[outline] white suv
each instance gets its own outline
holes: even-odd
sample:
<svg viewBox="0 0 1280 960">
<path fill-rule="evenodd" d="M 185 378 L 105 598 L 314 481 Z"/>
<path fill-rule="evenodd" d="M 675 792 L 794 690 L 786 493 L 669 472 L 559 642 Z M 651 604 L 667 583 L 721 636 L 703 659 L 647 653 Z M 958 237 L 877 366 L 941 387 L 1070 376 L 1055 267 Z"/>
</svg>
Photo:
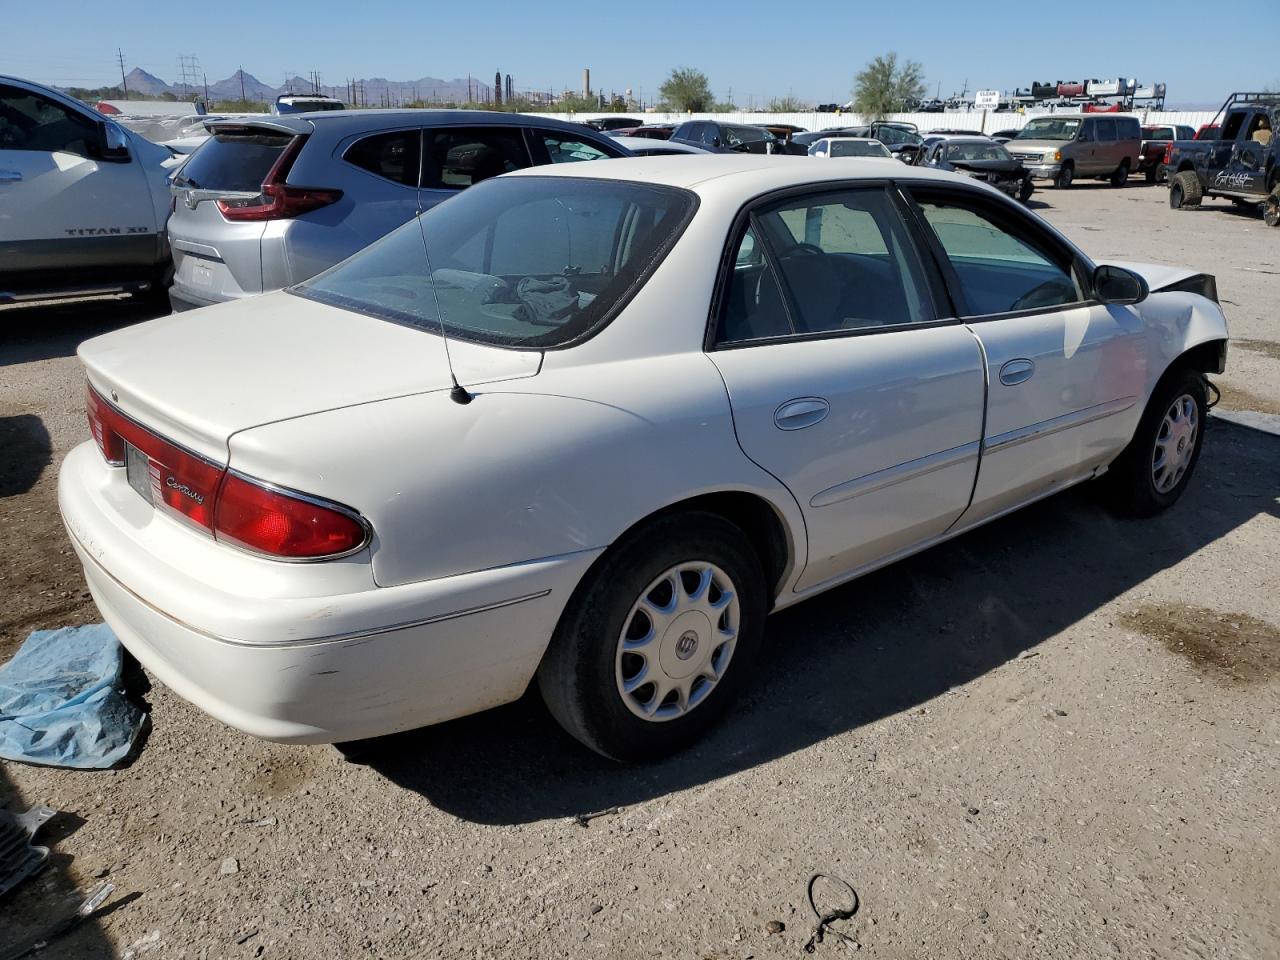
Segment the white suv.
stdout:
<svg viewBox="0 0 1280 960">
<path fill-rule="evenodd" d="M 91 110 L 80 102 L 43 85 L 0 75 L 0 303 L 99 293 L 162 293 L 173 274 L 165 228 L 170 206 L 167 175 L 176 161 L 173 153 Z"/>
</svg>

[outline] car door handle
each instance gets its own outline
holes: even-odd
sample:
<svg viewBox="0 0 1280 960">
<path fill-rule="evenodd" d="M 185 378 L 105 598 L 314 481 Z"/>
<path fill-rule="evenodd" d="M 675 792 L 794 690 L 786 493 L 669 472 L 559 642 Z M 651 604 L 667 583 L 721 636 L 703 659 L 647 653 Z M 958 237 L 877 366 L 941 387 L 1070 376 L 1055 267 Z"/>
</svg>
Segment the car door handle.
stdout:
<svg viewBox="0 0 1280 960">
<path fill-rule="evenodd" d="M 775 425 L 780 429 L 788 431 L 803 429 L 821 422 L 830 413 L 830 405 L 825 399 L 814 397 L 805 397 L 787 401 L 777 408 L 774 415 Z"/>
<path fill-rule="evenodd" d="M 22 173 L 18 171 L 6 170 L 0 170 L 0 183 L 17 182 L 22 181 L 23 177 Z"/>
<path fill-rule="evenodd" d="M 1010 386 L 1020 384 L 1030 379 L 1034 373 L 1035 367 L 1034 361 L 1024 358 L 1017 358 L 1008 361 L 1000 367 L 999 378 L 1002 384 Z"/>
</svg>

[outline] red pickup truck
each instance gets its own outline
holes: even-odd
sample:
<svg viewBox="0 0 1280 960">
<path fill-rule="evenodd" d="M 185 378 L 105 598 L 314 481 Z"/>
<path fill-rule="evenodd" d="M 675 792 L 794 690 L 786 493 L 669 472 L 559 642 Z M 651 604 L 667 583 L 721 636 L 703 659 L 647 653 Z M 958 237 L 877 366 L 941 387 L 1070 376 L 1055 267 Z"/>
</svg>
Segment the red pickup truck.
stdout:
<svg viewBox="0 0 1280 960">
<path fill-rule="evenodd" d="M 1194 138 L 1195 132 L 1191 126 L 1183 125 L 1150 125 L 1142 127 L 1142 140 L 1137 172 L 1144 173 L 1147 183 L 1162 183 L 1166 180 L 1165 158 L 1167 145 L 1174 140 L 1189 140 Z"/>
</svg>

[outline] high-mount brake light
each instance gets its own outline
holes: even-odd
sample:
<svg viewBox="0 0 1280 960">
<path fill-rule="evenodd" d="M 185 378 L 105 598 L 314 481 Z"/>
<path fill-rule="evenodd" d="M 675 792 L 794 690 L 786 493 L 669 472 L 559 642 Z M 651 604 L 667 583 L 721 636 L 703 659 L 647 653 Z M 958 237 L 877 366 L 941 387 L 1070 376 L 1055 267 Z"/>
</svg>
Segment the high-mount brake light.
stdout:
<svg viewBox="0 0 1280 960">
<path fill-rule="evenodd" d="M 265 221 L 291 218 L 334 203 L 341 199 L 343 191 L 335 189 L 287 186 L 285 181 L 306 140 L 306 136 L 296 136 L 284 149 L 264 178 L 259 194 L 253 197 L 221 198 L 216 201 L 217 208 L 228 221 Z"/>
<path fill-rule="evenodd" d="M 273 558 L 296 560 L 321 560 L 349 554 L 365 546 L 370 537 L 369 528 L 357 513 L 341 505 L 243 476 L 159 436 L 128 417 L 88 385 L 86 408 L 90 429 L 105 460 L 113 467 L 128 466 L 133 484 L 136 470 L 145 470 L 145 476 L 137 478 L 141 493 L 156 507 L 231 545 Z M 130 447 L 146 462 L 136 461 Z"/>
</svg>

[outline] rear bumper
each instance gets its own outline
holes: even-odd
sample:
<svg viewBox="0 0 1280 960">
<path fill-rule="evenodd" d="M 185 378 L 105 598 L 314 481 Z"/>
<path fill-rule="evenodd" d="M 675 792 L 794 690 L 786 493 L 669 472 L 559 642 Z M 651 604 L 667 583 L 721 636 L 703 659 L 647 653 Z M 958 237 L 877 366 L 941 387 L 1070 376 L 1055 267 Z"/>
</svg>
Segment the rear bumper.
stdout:
<svg viewBox="0 0 1280 960">
<path fill-rule="evenodd" d="M 361 739 L 437 723 L 514 700 L 527 688 L 571 591 L 599 552 L 591 551 L 396 587 L 376 588 L 360 555 L 330 564 L 283 564 L 237 553 L 158 515 L 140 522 L 133 502 L 122 469 L 107 467 L 91 442 L 69 453 L 59 476 L 59 506 L 94 600 L 119 639 L 158 680 L 211 716 L 252 735 L 282 742 L 313 743 Z M 217 563 L 199 563 L 199 554 L 218 550 Z"/>
<path fill-rule="evenodd" d="M 176 313 L 213 305 L 221 301 L 199 297 L 185 290 L 180 291 L 171 286 L 169 293 L 169 299 L 172 310 Z"/>
</svg>

